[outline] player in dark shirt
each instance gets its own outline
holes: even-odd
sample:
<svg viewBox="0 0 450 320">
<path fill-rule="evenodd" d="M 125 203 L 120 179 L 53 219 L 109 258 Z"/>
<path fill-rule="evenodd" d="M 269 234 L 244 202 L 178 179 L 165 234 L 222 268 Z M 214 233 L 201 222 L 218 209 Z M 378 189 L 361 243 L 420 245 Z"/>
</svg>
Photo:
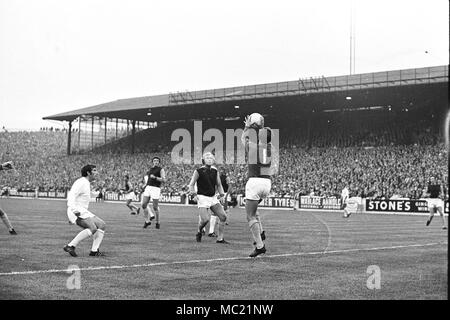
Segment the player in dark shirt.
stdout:
<svg viewBox="0 0 450 320">
<path fill-rule="evenodd" d="M 103 188 L 101 187 L 98 188 L 98 193 L 96 197 L 96 202 L 102 202 L 104 197 Z"/>
<path fill-rule="evenodd" d="M 244 131 L 240 140 L 244 144 L 246 152 L 246 159 L 248 166 L 248 180 L 245 187 L 245 206 L 247 215 L 247 219 L 250 230 L 254 239 L 255 250 L 248 256 L 255 257 L 266 252 L 266 248 L 264 243 L 265 237 L 262 227 L 261 220 L 257 212 L 258 206 L 261 201 L 269 195 L 271 188 L 271 178 L 278 169 L 278 151 L 272 141 L 272 131 L 269 127 L 253 128 L 247 116 L 246 118 Z"/>
<path fill-rule="evenodd" d="M 225 212 L 227 215 L 227 219 L 225 223 L 227 226 L 229 223 L 230 217 L 228 203 L 228 198 L 231 191 L 231 183 L 229 178 L 227 174 L 226 168 L 222 166 L 219 170 L 219 175 L 222 186 L 225 193 L 224 199 L 223 202 L 223 208 Z M 214 215 L 211 215 L 209 223 L 209 232 L 208 236 L 211 237 L 217 237 L 217 234 L 215 232 L 216 224 L 217 226 L 218 217 Z"/>
<path fill-rule="evenodd" d="M 9 219 L 6 213 L 0 207 L 0 217 L 8 229 L 10 234 L 13 235 L 17 235 L 17 234 L 9 220 Z M 0 171 L 5 170 L 10 170 L 14 169 L 13 165 L 11 161 L 9 161 L 2 164 L 0 164 Z"/>
<path fill-rule="evenodd" d="M 151 224 L 151 220 L 153 220 L 156 216 L 156 229 L 160 229 L 160 222 L 159 218 L 160 214 L 159 203 L 159 199 L 161 191 L 161 184 L 166 181 L 166 175 L 164 169 L 160 166 L 161 161 L 159 157 L 153 157 L 152 162 L 153 167 L 149 170 L 144 178 L 145 184 L 145 189 L 143 195 L 142 206 L 144 213 L 145 222 L 143 228 L 147 228 Z M 151 209 L 152 213 L 149 219 L 149 215 L 148 204 L 151 198 L 153 205 Z"/>
<path fill-rule="evenodd" d="M 131 210 L 130 214 L 132 215 L 139 214 L 140 210 L 141 209 L 133 204 L 132 204 L 135 194 L 135 189 L 134 191 L 133 186 L 131 183 L 128 175 L 125 175 L 124 183 L 124 187 L 121 191 L 124 195 L 126 202 L 126 206 Z"/>
<path fill-rule="evenodd" d="M 222 200 L 225 194 L 222 186 L 217 168 L 213 166 L 215 159 L 212 153 L 208 152 L 203 155 L 203 161 L 204 165 L 194 171 L 193 175 L 189 184 L 189 188 L 190 194 L 195 196 L 199 210 L 200 218 L 198 224 L 198 231 L 196 235 L 196 241 L 201 243 L 202 231 L 210 219 L 210 211 L 219 218 L 218 237 L 216 242 L 225 244 L 228 243 L 223 237 L 225 224 L 227 216 L 216 195 L 216 188 L 219 193 L 219 196 Z M 195 191 L 195 185 L 197 185 L 197 191 Z"/>
<path fill-rule="evenodd" d="M 229 176 L 225 167 L 221 167 L 220 172 L 220 179 L 225 193 L 224 208 L 225 212 L 227 215 L 227 219 L 226 224 L 228 225 L 230 218 L 229 205 L 228 201 L 233 190 L 233 186 Z"/>
<path fill-rule="evenodd" d="M 426 223 L 426 226 L 429 226 L 433 218 L 436 211 L 438 211 L 442 219 L 443 226 L 442 229 L 447 229 L 445 222 L 445 218 L 443 212 L 443 201 L 440 197 L 442 190 L 441 185 L 439 185 L 434 177 L 431 177 L 427 190 L 428 199 L 427 200 L 430 215 Z"/>
</svg>

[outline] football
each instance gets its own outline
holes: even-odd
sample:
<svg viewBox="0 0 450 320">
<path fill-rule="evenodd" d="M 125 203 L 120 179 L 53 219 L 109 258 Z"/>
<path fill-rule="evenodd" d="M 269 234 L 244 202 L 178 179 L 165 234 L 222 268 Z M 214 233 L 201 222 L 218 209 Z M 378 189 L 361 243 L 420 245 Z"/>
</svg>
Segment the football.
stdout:
<svg viewBox="0 0 450 320">
<path fill-rule="evenodd" d="M 257 129 L 259 129 L 264 127 L 264 118 L 261 114 L 257 113 L 252 113 L 249 117 L 250 127 Z"/>
</svg>

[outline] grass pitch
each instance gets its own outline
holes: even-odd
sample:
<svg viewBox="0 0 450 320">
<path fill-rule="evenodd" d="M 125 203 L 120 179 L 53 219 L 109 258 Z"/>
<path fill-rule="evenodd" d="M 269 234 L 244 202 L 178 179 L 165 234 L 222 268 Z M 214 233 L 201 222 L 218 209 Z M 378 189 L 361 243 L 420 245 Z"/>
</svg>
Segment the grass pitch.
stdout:
<svg viewBox="0 0 450 320">
<path fill-rule="evenodd" d="M 448 232 L 441 229 L 441 218 L 437 215 L 429 227 L 425 227 L 426 216 L 414 216 L 358 214 L 344 220 L 339 212 L 260 210 L 267 237 L 266 243 L 267 253 L 254 259 L 247 258 L 253 248 L 244 209 L 231 209 L 230 225 L 226 227 L 225 238 L 230 244 L 215 244 L 215 238 L 203 237 L 201 244 L 195 241 L 196 226 L 198 221 L 197 208 L 189 206 L 161 206 L 161 229 L 155 229 L 154 223 L 147 229 L 143 229 L 143 215 L 132 216 L 123 203 L 91 203 L 90 210 L 106 222 L 106 233 L 100 250 L 108 256 L 102 257 L 88 257 L 92 241 L 88 238 L 77 247 L 78 258 L 70 257 L 62 248 L 82 229 L 67 223 L 66 201 L 1 199 L 0 204 L 7 213 L 19 235 L 11 237 L 4 226 L 0 224 L 0 299 L 138 299 L 161 300 L 181 299 L 196 300 L 204 299 L 223 300 L 375 299 L 447 299 Z M 71 275 L 66 270 L 74 265 L 80 268 L 80 289 L 68 289 L 67 281 Z M 367 283 L 373 283 L 369 266 L 379 266 L 380 272 L 380 289 L 369 289 Z"/>
</svg>

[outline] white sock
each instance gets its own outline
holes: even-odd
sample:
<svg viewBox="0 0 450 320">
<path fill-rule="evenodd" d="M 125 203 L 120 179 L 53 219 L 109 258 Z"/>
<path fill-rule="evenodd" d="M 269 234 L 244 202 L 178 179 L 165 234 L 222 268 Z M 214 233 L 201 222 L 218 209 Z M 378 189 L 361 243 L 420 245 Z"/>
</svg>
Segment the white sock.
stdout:
<svg viewBox="0 0 450 320">
<path fill-rule="evenodd" d="M 256 220 L 258 221 L 261 233 L 264 231 L 261 221 L 258 210 L 256 213 Z"/>
<path fill-rule="evenodd" d="M 209 223 L 210 223 L 209 230 L 209 234 L 214 233 L 215 229 L 215 227 L 218 217 L 217 217 L 213 215 L 211 215 Z"/>
<path fill-rule="evenodd" d="M 95 251 L 94 252 L 98 251 L 100 245 L 103 239 L 104 235 L 104 231 L 100 229 L 97 229 L 96 233 L 94 234 L 92 247 L 91 251 Z"/>
<path fill-rule="evenodd" d="M 75 247 L 83 240 L 92 236 L 92 233 L 90 229 L 85 229 L 83 230 L 77 234 L 77 236 L 67 245 Z"/>
<path fill-rule="evenodd" d="M 223 222 L 219 221 L 218 226 L 218 236 L 217 240 L 219 241 L 223 240 L 224 234 L 225 222 Z"/>
</svg>

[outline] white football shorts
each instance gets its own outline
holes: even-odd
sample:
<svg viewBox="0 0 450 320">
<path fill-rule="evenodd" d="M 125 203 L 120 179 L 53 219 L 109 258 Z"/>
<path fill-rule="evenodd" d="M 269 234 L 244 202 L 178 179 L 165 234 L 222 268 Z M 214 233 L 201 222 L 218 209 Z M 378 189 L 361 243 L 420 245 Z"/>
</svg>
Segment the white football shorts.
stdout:
<svg viewBox="0 0 450 320">
<path fill-rule="evenodd" d="M 130 193 L 125 193 L 124 195 L 124 199 L 127 200 L 134 200 L 135 196 L 134 198 L 135 195 L 134 192 L 128 192 Z"/>
<path fill-rule="evenodd" d="M 146 186 L 146 187 L 144 191 L 143 196 L 148 197 L 149 197 L 153 200 L 159 199 L 160 198 L 161 188 L 153 186 Z"/>
<path fill-rule="evenodd" d="M 429 209 L 433 209 L 434 207 L 438 207 L 442 208 L 444 207 L 443 202 L 441 199 L 437 198 L 430 198 L 426 199 L 428 206 Z"/>
<path fill-rule="evenodd" d="M 346 200 L 346 205 L 345 209 L 350 213 L 356 213 L 358 208 L 358 201 L 354 199 L 350 198 L 351 199 Z"/>
<path fill-rule="evenodd" d="M 73 213 L 75 210 L 76 209 L 68 208 L 67 211 L 67 215 L 70 223 L 75 224 L 78 217 Z M 92 217 L 95 217 L 95 215 L 86 209 L 82 209 L 80 212 L 79 218 L 84 219 Z"/>
<path fill-rule="evenodd" d="M 266 198 L 269 194 L 271 189 L 271 180 L 266 178 L 252 177 L 247 181 L 245 188 L 245 198 L 249 200 L 258 200 Z"/>
<path fill-rule="evenodd" d="M 198 208 L 208 208 L 208 209 L 213 206 L 220 203 L 216 196 L 212 196 L 210 197 L 203 195 L 197 195 L 198 200 L 197 204 Z"/>
</svg>

